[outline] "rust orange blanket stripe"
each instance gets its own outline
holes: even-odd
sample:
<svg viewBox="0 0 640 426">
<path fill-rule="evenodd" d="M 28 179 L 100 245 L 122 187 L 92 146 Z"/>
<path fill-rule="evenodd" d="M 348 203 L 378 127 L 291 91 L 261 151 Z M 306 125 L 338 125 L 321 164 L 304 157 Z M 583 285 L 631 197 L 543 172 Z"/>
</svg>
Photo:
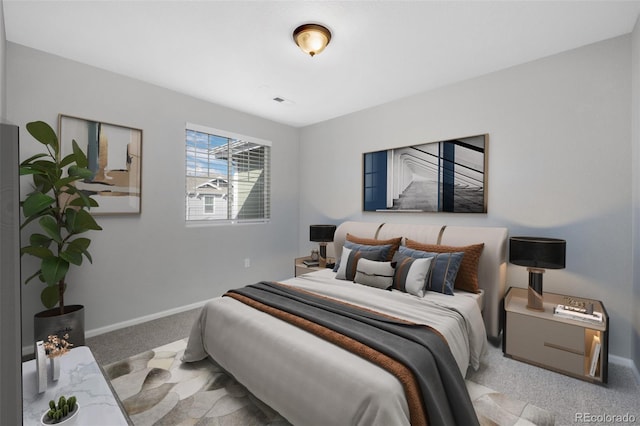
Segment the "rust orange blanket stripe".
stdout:
<svg viewBox="0 0 640 426">
<path fill-rule="evenodd" d="M 370 361 L 391 373 L 400 381 L 403 387 L 409 408 L 411 426 L 428 425 L 428 417 L 419 386 L 413 374 L 406 366 L 390 357 L 364 344 L 321 325 L 254 300 L 248 297 L 235 293 L 227 293 L 226 295 L 254 308 L 287 322 L 341 347 Z"/>
</svg>

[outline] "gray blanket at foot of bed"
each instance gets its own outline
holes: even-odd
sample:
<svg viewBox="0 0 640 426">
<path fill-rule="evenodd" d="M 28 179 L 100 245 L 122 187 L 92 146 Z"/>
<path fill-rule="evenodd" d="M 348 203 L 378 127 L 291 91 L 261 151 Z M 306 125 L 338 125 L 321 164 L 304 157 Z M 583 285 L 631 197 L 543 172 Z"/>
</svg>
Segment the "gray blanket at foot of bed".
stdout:
<svg viewBox="0 0 640 426">
<path fill-rule="evenodd" d="M 361 343 L 396 360 L 411 370 L 419 388 L 428 425 L 477 425 L 478 421 L 466 388 L 464 380 L 448 347 L 442 336 L 425 325 L 411 324 L 337 301 L 314 295 L 278 283 L 262 282 L 257 284 L 229 291 L 226 296 L 234 297 L 238 295 L 248 298 L 259 303 L 316 324 Z"/>
</svg>

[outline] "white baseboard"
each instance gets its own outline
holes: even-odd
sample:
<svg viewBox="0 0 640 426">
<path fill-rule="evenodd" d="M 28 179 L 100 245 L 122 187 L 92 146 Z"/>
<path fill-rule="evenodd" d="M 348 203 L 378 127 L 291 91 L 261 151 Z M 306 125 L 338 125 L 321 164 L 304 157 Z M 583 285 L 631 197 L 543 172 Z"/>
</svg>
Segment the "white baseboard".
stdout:
<svg viewBox="0 0 640 426">
<path fill-rule="evenodd" d="M 168 316 L 194 309 L 200 308 L 210 300 L 206 300 L 191 304 L 143 316 L 129 320 L 98 328 L 85 331 L 85 337 L 89 338 L 127 327 L 140 324 L 146 322 Z M 22 347 L 22 356 L 28 356 L 34 354 L 34 347 L 32 345 Z"/>
<path fill-rule="evenodd" d="M 615 364 L 630 368 L 632 371 L 636 379 L 636 381 L 640 386 L 640 373 L 638 369 L 633 360 L 626 358 L 614 355 L 609 355 L 609 362 Z"/>
<path fill-rule="evenodd" d="M 201 307 L 209 301 L 207 300 L 191 304 L 155 313 L 140 317 L 91 330 L 87 330 L 85 333 L 85 337 L 90 338 L 106 333 L 153 320 L 183 312 Z"/>
</svg>

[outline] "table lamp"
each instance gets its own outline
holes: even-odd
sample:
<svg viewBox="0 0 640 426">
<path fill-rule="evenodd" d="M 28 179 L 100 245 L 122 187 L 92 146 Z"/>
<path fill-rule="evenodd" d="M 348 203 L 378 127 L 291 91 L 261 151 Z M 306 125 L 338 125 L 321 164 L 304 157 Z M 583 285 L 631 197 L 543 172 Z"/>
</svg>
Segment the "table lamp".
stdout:
<svg viewBox="0 0 640 426">
<path fill-rule="evenodd" d="M 319 254 L 320 254 L 319 263 L 319 267 L 326 267 L 326 247 L 328 242 L 332 242 L 335 234 L 336 226 L 334 225 L 310 225 L 310 241 L 318 242 L 320 247 Z"/>
<path fill-rule="evenodd" d="M 566 240 L 552 238 L 519 236 L 517 237 L 511 237 L 509 247 L 510 251 L 509 258 L 510 263 L 528 268 L 529 274 L 528 299 L 527 308 L 533 310 L 544 311 L 543 300 L 543 274 L 546 269 L 563 269 L 565 266 Z"/>
</svg>

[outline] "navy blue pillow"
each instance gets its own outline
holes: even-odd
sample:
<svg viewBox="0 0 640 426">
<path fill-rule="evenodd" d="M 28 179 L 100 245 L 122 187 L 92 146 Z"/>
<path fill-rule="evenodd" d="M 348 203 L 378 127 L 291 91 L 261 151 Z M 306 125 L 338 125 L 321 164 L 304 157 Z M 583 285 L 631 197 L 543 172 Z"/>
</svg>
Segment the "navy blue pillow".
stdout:
<svg viewBox="0 0 640 426">
<path fill-rule="evenodd" d="M 387 257 L 392 245 L 369 246 L 353 244 L 360 247 L 349 248 L 345 242 L 345 244 L 337 271 L 336 278 L 346 280 L 353 281 L 355 277 L 356 271 L 357 263 L 360 258 L 363 258 L 375 261 L 384 261 Z"/>
<path fill-rule="evenodd" d="M 383 253 L 383 258 L 379 260 L 382 261 L 386 260 L 392 248 L 392 245 L 366 245 L 362 244 L 354 243 L 350 241 L 345 241 L 343 248 L 356 249 L 359 251 L 372 251 L 376 252 L 382 249 Z M 336 259 L 336 263 L 333 269 L 333 272 L 338 272 L 342 259 Z M 377 260 L 379 259 L 370 259 L 373 260 Z"/>
<path fill-rule="evenodd" d="M 401 246 L 398 253 L 415 258 L 432 258 L 432 260 L 429 274 L 427 276 L 425 289 L 449 295 L 453 295 L 454 283 L 464 254 L 463 252 L 445 253 L 438 253 L 416 250 Z"/>
</svg>

